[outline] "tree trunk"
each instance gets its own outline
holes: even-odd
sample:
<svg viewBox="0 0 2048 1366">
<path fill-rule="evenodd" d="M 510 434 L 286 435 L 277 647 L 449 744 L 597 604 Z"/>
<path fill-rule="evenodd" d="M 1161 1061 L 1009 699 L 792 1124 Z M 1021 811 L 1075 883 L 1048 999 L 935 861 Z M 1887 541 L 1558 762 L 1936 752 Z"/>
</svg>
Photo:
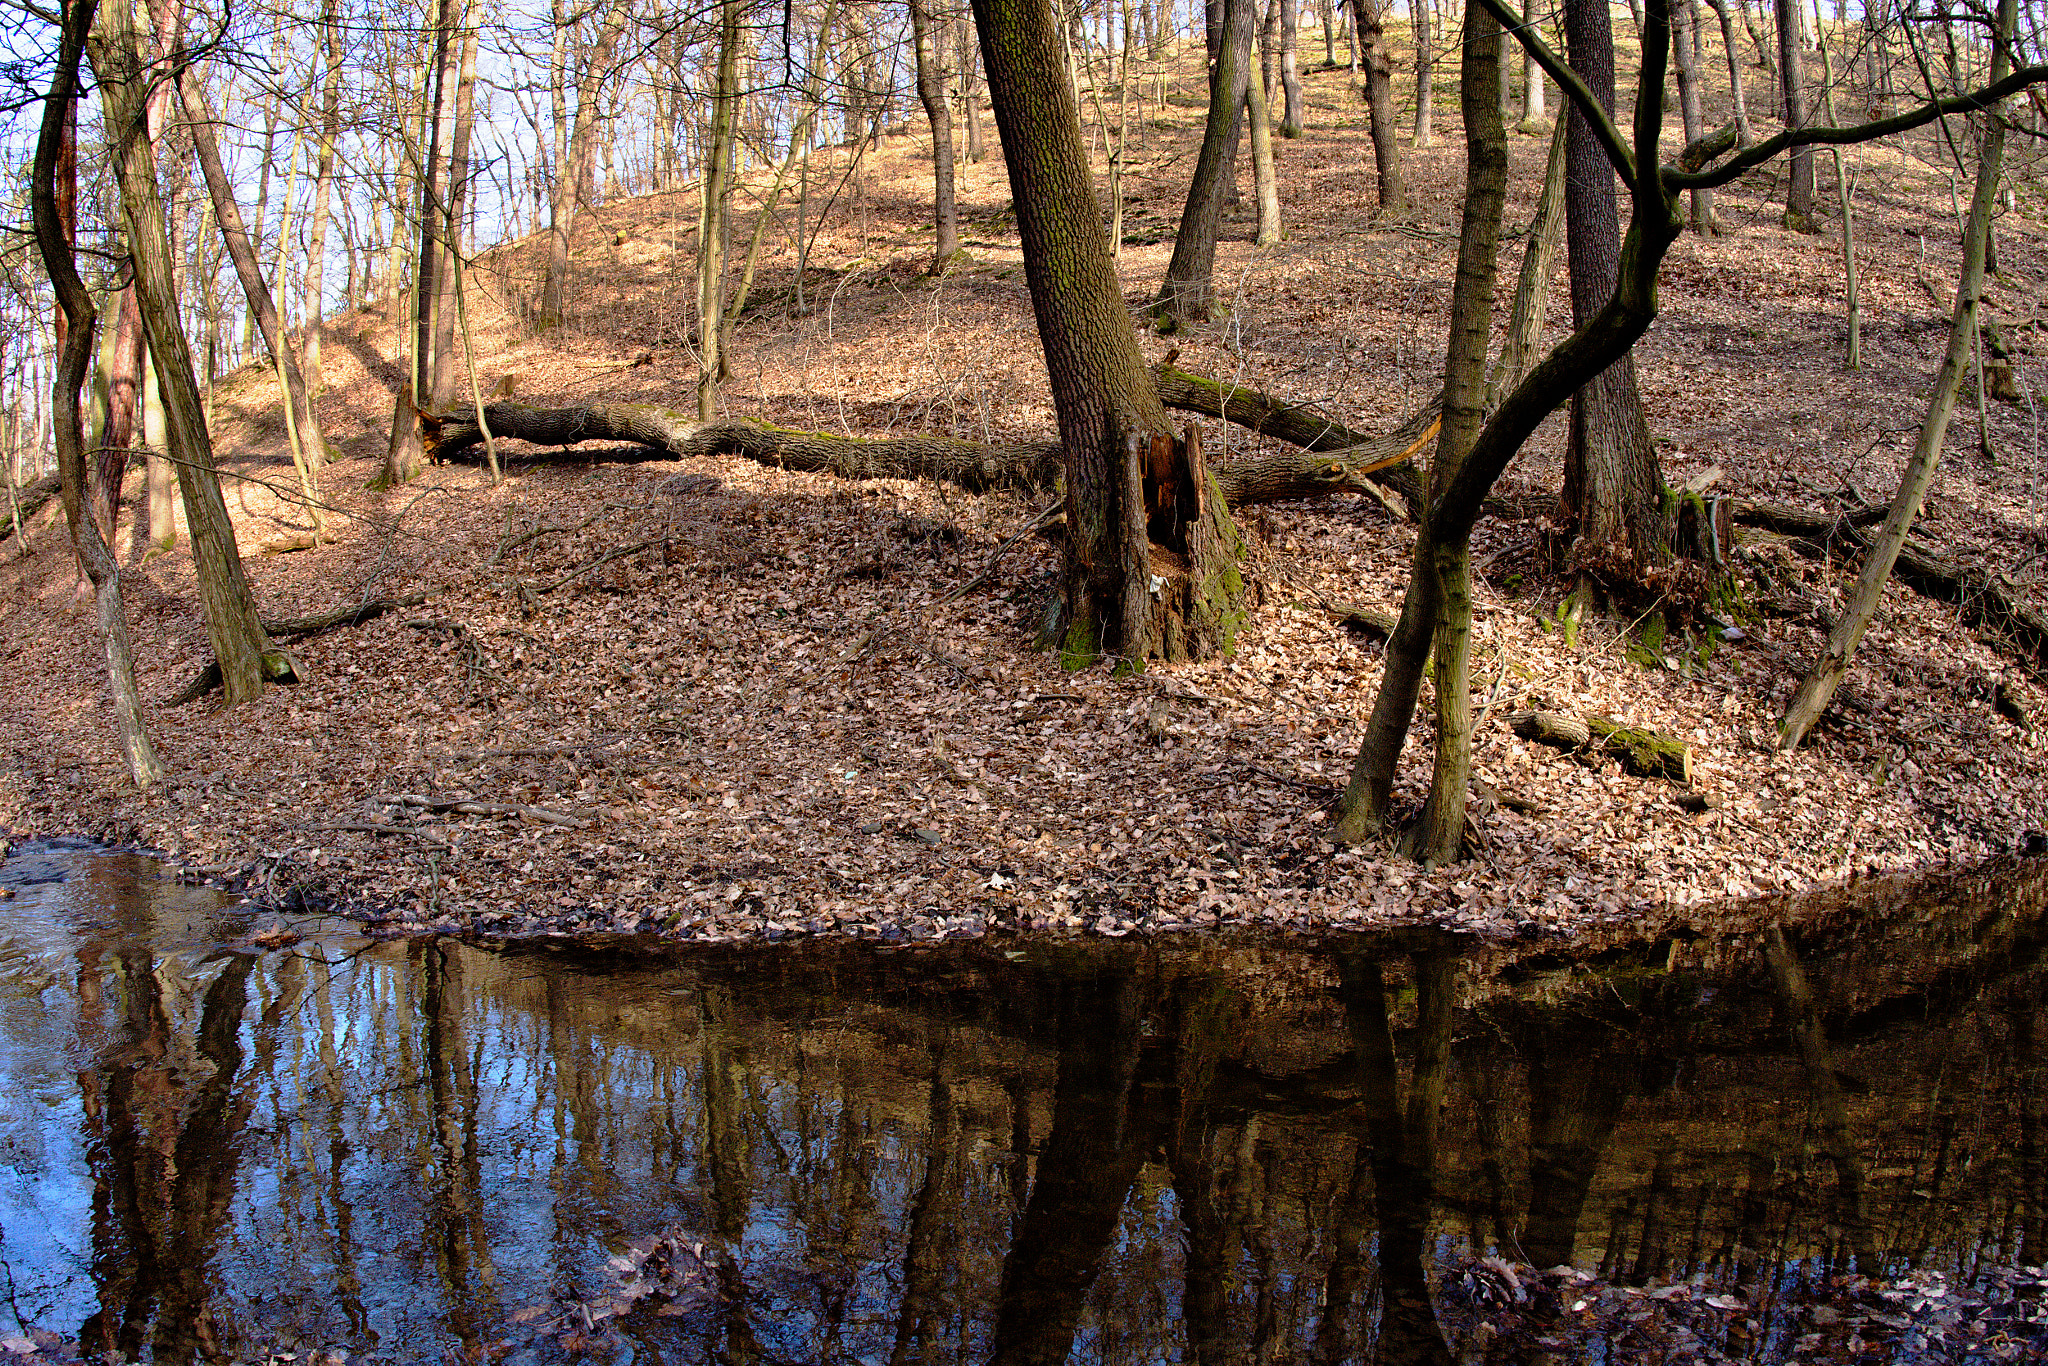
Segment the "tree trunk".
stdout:
<svg viewBox="0 0 2048 1366">
<path fill-rule="evenodd" d="M 1251 141 L 1255 192 L 1258 208 L 1255 244 L 1262 247 L 1275 245 L 1283 239 L 1274 152 L 1266 93 L 1260 82 L 1252 81 L 1247 86 L 1246 121 Z"/>
<path fill-rule="evenodd" d="M 473 130 L 473 101 L 477 63 L 478 33 L 465 0 L 458 15 L 459 30 L 452 40 L 451 69 L 456 73 L 449 150 L 443 168 L 444 202 L 440 207 L 439 264 L 435 273 L 434 328 L 432 358 L 427 391 L 431 407 L 443 407 L 453 400 L 455 385 L 457 257 L 462 250 L 470 174 L 470 147 Z"/>
<path fill-rule="evenodd" d="M 1700 76 L 1695 56 L 1698 23 L 1697 0 L 1677 0 L 1672 9 L 1674 29 L 1674 63 L 1685 143 L 1688 147 L 1699 142 L 1705 133 Z M 1691 228 L 1701 235 L 1714 235 L 1718 230 L 1713 211 L 1713 192 L 1709 187 L 1691 190 Z"/>
<path fill-rule="evenodd" d="M 965 156 L 968 163 L 979 163 L 984 157 L 983 136 L 981 120 L 981 93 L 978 75 L 978 45 L 975 41 L 971 17 L 963 14 L 956 27 L 958 62 L 962 94 L 964 120 L 966 125 Z"/>
<path fill-rule="evenodd" d="M 88 467 L 89 513 L 94 517 L 105 543 L 111 547 L 115 540 L 120 497 L 137 423 L 143 353 L 140 309 L 132 284 L 116 293 L 116 322 L 105 342 L 104 407 L 95 442 L 95 457 Z"/>
<path fill-rule="evenodd" d="M 1222 25 L 1211 75 L 1209 110 L 1198 160 L 1156 308 L 1161 323 L 1206 322 L 1212 314 L 1214 256 L 1227 190 L 1234 182 L 1235 132 L 1238 119 L 1248 100 L 1251 77 L 1251 53 L 1257 10 L 1256 0 L 1225 0 Z M 994 63 L 984 56 L 994 98 Z"/>
<path fill-rule="evenodd" d="M 1498 403 L 1500 398 L 1518 384 L 1536 354 L 1546 317 L 1549 290 L 1557 253 L 1562 241 L 1565 210 L 1566 133 L 1569 122 L 1561 118 L 1553 129 L 1543 187 L 1526 240 L 1525 252 L 1506 336 L 1488 383 L 1488 407 Z"/>
<path fill-rule="evenodd" d="M 1433 145 L 1433 72 L 1435 57 L 1432 47 L 1431 20 L 1431 6 L 1428 0 L 1410 0 L 1416 69 L 1416 97 L 1413 145 L 1417 148 L 1427 148 Z"/>
<path fill-rule="evenodd" d="M 321 372 L 321 347 L 325 310 L 325 263 L 341 111 L 340 101 L 344 54 L 337 0 L 322 0 L 320 38 L 325 66 L 320 109 L 321 130 L 307 258 L 303 373 L 310 397 L 316 400 L 324 388 Z M 311 442 L 308 453 L 323 464 L 329 455 L 322 442 Z M 345 306 L 354 303 L 351 297 L 343 301 Z"/>
<path fill-rule="evenodd" d="M 1378 179 L 1378 210 L 1383 215 L 1399 215 L 1407 210 L 1395 123 L 1391 79 L 1391 63 L 1380 0 L 1352 0 L 1355 16 L 1355 30 L 1362 49 L 1362 63 L 1365 74 L 1365 90 Z"/>
<path fill-rule="evenodd" d="M 726 247 L 734 152 L 737 141 L 742 0 L 721 0 L 720 45 L 706 161 L 700 185 L 697 279 L 699 374 L 697 385 L 698 420 L 709 423 L 716 415 L 719 385 L 727 375 L 725 351 Z"/>
<path fill-rule="evenodd" d="M 1046 0 L 974 0 L 987 77 L 1006 156 L 1029 282 L 1064 446 L 1067 525 L 1058 636 L 1066 663 L 1080 664 L 1113 649 L 1130 660 L 1209 658 L 1228 649 L 1242 614 L 1243 583 L 1237 565 L 1240 543 L 1222 497 L 1201 462 L 1197 440 L 1176 443 L 1129 318 L 1104 236 L 1072 93 L 1059 76 L 1059 41 Z M 1226 109 L 1235 112 L 1244 92 L 1239 84 Z M 1144 502 L 1131 500 L 1134 481 Z"/>
<path fill-rule="evenodd" d="M 317 487 L 312 478 L 325 445 L 296 354 L 277 311 L 275 295 L 264 279 L 221 160 L 214 129 L 218 121 L 204 95 L 197 69 L 187 66 L 178 73 L 177 83 L 192 139 L 195 158 L 200 164 L 224 243 L 247 302 L 280 376 L 289 418 L 296 436 L 295 462 L 302 451 L 306 467 L 300 470 L 316 525 L 323 521 L 316 505 Z M 284 191 L 288 205 L 291 189 L 288 183 Z"/>
<path fill-rule="evenodd" d="M 1430 473 L 1432 493 L 1440 499 L 1479 434 L 1486 410 L 1487 362 L 1499 244 L 1509 165 L 1501 108 L 1484 79 L 1502 66 L 1500 27 L 1494 16 L 1474 3 L 1467 8 L 1461 92 L 1467 147 L 1467 174 L 1460 247 L 1447 348 L 1444 419 Z M 1418 838 L 1419 857 L 1430 866 L 1462 857 L 1471 767 L 1470 637 L 1472 612 L 1469 537 L 1430 536 L 1431 562 L 1417 561 L 1416 574 L 1436 574 L 1435 684 L 1437 731 L 1434 777 Z"/>
<path fill-rule="evenodd" d="M 1754 138 L 1748 115 L 1739 47 L 1727 0 L 1704 0 L 1715 12 L 1722 35 L 1730 78 L 1732 110 L 1738 134 L 1738 146 L 1745 148 L 1753 144 Z"/>
<path fill-rule="evenodd" d="M 1655 451 L 1635 381 L 1632 356 L 1624 355 L 1573 396 L 1562 500 L 1575 565 L 1600 582 L 1624 589 L 1666 558 L 1660 501 L 1662 485 Z M 1621 244 L 1614 169 L 1586 117 L 1574 108 L 1567 133 L 1567 246 L 1575 327 L 1583 327 L 1613 298 L 1621 267 Z M 1615 104 L 1614 48 L 1606 0 L 1568 0 L 1563 12 L 1571 65 L 1611 117 Z"/>
<path fill-rule="evenodd" d="M 1802 61 L 1802 0 L 1776 0 L 1779 68 L 1783 95 L 1782 113 L 1787 130 L 1803 129 L 1808 123 L 1808 113 Z M 1794 147 L 1789 154 L 1785 227 L 1804 234 L 1819 231 L 1813 216 L 1814 176 L 1812 147 Z"/>
<path fill-rule="evenodd" d="M 1948 345 L 1931 390 L 1913 454 L 1906 465 L 1886 519 L 1871 548 L 1851 594 L 1821 656 L 1788 705 L 1781 725 L 1780 748 L 1797 749 L 1832 699 L 1870 623 L 1938 467 L 1964 373 L 1969 367 L 1985 273 L 1985 251 L 2003 160 L 2006 121 L 1995 111 L 1985 122 L 1979 166 L 1964 237 L 1964 253 Z M 1991 61 L 1990 83 L 2008 74 L 2015 0 L 2000 0 L 1998 34 Z"/>
<path fill-rule="evenodd" d="M 1524 70 L 1524 85 L 1522 110 L 1518 131 L 1533 135 L 1544 130 L 1548 121 L 1546 107 L 1544 76 L 1534 58 L 1525 55 L 1523 60 Z M 1541 0 L 1523 0 L 1523 15 L 1525 24 L 1533 27 L 1542 21 Z"/>
<path fill-rule="evenodd" d="M 932 268 L 935 273 L 943 272 L 959 251 L 958 217 L 955 196 L 951 109 L 942 62 L 928 12 L 929 0 L 909 0 L 916 68 L 916 85 L 930 125 L 933 143 L 934 208 L 936 238 Z"/>
<path fill-rule="evenodd" d="M 31 179 L 32 213 L 37 244 L 66 324 L 52 389 L 55 437 L 66 519 L 93 590 L 121 748 L 135 786 L 148 789 L 164 774 L 147 734 L 120 589 L 119 566 L 98 526 L 84 506 L 88 475 L 77 399 L 93 344 L 94 308 L 77 271 L 71 238 L 58 210 L 56 187 L 61 148 L 75 125 L 67 118 L 76 98 L 77 68 L 94 16 L 94 0 L 73 0 L 63 8 L 56 68 L 42 114 Z"/>
<path fill-rule="evenodd" d="M 284 671 L 288 663 L 270 651 L 243 573 L 227 508 L 220 489 L 209 435 L 177 304 L 153 152 L 146 135 L 145 108 L 149 78 L 140 57 L 138 35 L 126 6 L 116 5 L 100 13 L 91 55 L 105 105 L 126 238 L 134 262 L 135 282 L 150 354 L 160 380 L 172 458 L 176 461 L 207 630 L 223 675 L 227 703 L 233 705 L 259 697 L 268 674 Z"/>
<path fill-rule="evenodd" d="M 543 327 L 559 326 L 565 319 L 567 281 L 570 273 L 569 246 L 575 218 L 581 203 L 579 192 L 593 162 L 599 123 L 602 87 L 612 64 L 614 51 L 630 15 L 626 5 L 607 6 L 597 34 L 575 83 L 576 103 L 573 118 L 565 108 L 569 18 L 558 0 L 555 16 L 556 32 L 563 45 L 554 84 L 556 172 L 550 204 L 550 247 L 543 282 L 539 321 Z"/>
<path fill-rule="evenodd" d="M 1299 0 L 1274 0 L 1280 8 L 1281 63 L 1280 68 L 1283 99 L 1283 112 L 1280 132 L 1283 138 L 1292 139 L 1300 136 L 1304 126 L 1304 103 L 1299 71 Z"/>
</svg>

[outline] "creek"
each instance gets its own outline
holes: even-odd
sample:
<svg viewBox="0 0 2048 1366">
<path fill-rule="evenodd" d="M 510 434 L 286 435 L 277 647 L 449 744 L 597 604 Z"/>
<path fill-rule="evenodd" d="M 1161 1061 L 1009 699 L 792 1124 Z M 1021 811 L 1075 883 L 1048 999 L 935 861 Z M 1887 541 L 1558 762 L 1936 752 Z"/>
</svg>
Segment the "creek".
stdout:
<svg viewBox="0 0 2048 1366">
<path fill-rule="evenodd" d="M 1476 943 L 1424 932 L 1326 939 L 983 940 L 908 947 L 823 942 L 684 950 L 643 941 L 368 939 L 343 921 L 277 920 L 218 891 L 177 883 L 146 857 L 39 841 L 0 862 L 0 1360 L 262 1362 L 1300 1362 L 1483 1363 L 2048 1361 L 2048 1169 L 2043 1002 L 2048 867 L 2038 862 L 1738 906 L 1645 936 L 1617 929 L 1575 942 Z"/>
</svg>

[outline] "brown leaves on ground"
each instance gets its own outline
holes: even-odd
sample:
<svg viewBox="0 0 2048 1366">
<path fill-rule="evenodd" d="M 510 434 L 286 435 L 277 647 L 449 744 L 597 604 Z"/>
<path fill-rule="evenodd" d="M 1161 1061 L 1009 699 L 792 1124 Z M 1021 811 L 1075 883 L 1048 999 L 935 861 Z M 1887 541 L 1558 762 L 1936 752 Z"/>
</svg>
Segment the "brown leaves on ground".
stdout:
<svg viewBox="0 0 2048 1366">
<path fill-rule="evenodd" d="M 284 906 L 334 897 L 400 925 L 654 931 L 696 938 L 847 932 L 917 938 L 1013 927 L 1129 931 L 1242 924 L 1355 926 L 1430 916 L 1498 932 L 1552 927 L 1993 855 L 2048 819 L 2041 738 L 1993 709 L 1999 683 L 2041 715 L 2038 684 L 1943 606 L 1893 587 L 1833 719 L 1804 752 L 1778 754 L 1772 726 L 1852 573 L 1762 540 L 1746 549 L 1746 638 L 1712 647 L 1675 636 L 1633 661 L 1618 625 L 1593 624 L 1569 643 L 1547 620 L 1565 586 L 1536 575 L 1533 522 L 1490 520 L 1478 532 L 1476 857 L 1438 872 L 1323 837 L 1379 679 L 1380 647 L 1329 618 L 1323 600 L 1398 609 L 1412 534 L 1367 500 L 1262 508 L 1247 517 L 1256 605 L 1232 659 L 1114 678 L 1105 665 L 1072 676 L 1028 647 L 1053 582 L 1054 548 L 1028 537 L 956 599 L 1039 509 L 1021 497 L 891 481 L 850 484 L 728 460 L 528 468 L 493 490 L 475 469 L 437 466 L 406 488 L 374 491 L 398 339 L 374 308 L 331 323 L 323 416 L 343 455 L 323 475 L 338 543 L 248 564 L 265 612 L 277 617 L 426 589 L 427 604 L 296 646 L 309 681 L 232 712 L 157 709 L 150 721 L 174 780 L 140 798 L 125 791 L 91 619 L 58 529 L 33 533 L 34 557 L 0 569 L 9 706 L 0 717 L 0 819 L 21 830 L 91 830 L 148 843 Z M 1673 483 L 1719 465 L 1714 491 L 1818 506 L 1888 496 L 1946 328 L 1916 281 L 1922 235 L 1937 279 L 1958 254 L 1937 147 L 1927 138 L 1863 158 L 1864 371 L 1841 373 L 1840 248 L 1777 229 L 1765 179 L 1719 195 L 1732 235 L 1680 242 L 1664 275 L 1664 320 L 1639 349 L 1639 372 Z M 928 166 L 904 137 L 869 157 L 812 250 L 805 313 L 793 309 L 789 256 L 769 260 L 739 331 L 727 412 L 820 431 L 1042 440 L 1055 429 L 998 162 L 963 168 L 968 268 L 926 278 Z M 1361 107 L 1341 71 L 1311 73 L 1312 129 L 1279 149 L 1290 241 L 1256 252 L 1242 220 L 1218 257 L 1226 320 L 1176 337 L 1185 367 L 1326 407 L 1352 426 L 1381 430 L 1433 392 L 1451 275 L 1458 140 L 1407 157 L 1420 216 L 1394 225 L 1367 218 L 1373 164 Z M 683 401 L 695 377 L 687 337 L 689 203 L 672 194 L 606 204 L 580 233 L 571 326 L 528 337 L 486 298 L 485 384 L 507 375 L 527 402 Z M 1944 553 L 2002 571 L 2039 605 L 2042 543 L 2028 415 L 1993 404 L 1990 448 L 1953 452 L 1920 531 Z M 1526 708 L 1606 715 L 1688 740 L 1708 811 L 1682 810 L 1674 788 L 1579 764 L 1514 736 L 1504 718 Z M 222 388 L 230 498 L 244 546 L 303 531 L 262 375 L 246 369 Z M 1121 269 L 1134 306 L 1162 273 L 1200 109 L 1171 103 L 1142 111 Z M 169 697 L 206 658 L 188 557 L 181 551 L 136 563 L 125 579 L 146 695 Z M 2026 356 L 2043 293 L 2040 230 L 2017 213 L 2004 219 L 1995 306 Z M 1540 517 L 1559 482 L 1556 422 L 1512 470 L 1503 494 Z M 507 301 L 534 287 L 531 244 L 491 252 L 476 275 Z M 1518 138 L 1512 223 L 1529 217 L 1545 146 Z M 1429 780 L 1426 721 L 1403 762 L 1401 794 L 1416 803 Z M 1214 424 L 1204 438 L 1218 460 L 1259 446 Z M 1560 271 L 1550 338 L 1568 312 Z"/>
</svg>

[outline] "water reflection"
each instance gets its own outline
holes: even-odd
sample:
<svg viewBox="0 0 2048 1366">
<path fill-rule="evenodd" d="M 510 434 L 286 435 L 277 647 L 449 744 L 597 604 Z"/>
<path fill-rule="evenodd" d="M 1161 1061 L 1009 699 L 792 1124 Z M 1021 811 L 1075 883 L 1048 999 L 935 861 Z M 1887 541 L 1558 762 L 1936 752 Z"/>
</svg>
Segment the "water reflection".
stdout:
<svg viewBox="0 0 2048 1366">
<path fill-rule="evenodd" d="M 985 944 L 895 951 L 819 946 L 656 956 L 637 948 L 364 941 L 315 927 L 289 951 L 261 951 L 247 915 L 128 858 L 40 848 L 1 864 L 0 1011 L 0 1271 L 16 1331 L 53 1330 L 74 1350 L 170 1363 L 325 1352 L 330 1360 L 1137 1363 L 1608 1360 L 2022 1360 L 2046 1351 L 2035 1282 L 2000 1269 L 2041 1259 L 2048 1231 L 2040 1018 L 2048 879 L 2032 868 L 1749 911 L 1727 924 L 1564 952 L 1408 935 L 1331 943 Z"/>
</svg>

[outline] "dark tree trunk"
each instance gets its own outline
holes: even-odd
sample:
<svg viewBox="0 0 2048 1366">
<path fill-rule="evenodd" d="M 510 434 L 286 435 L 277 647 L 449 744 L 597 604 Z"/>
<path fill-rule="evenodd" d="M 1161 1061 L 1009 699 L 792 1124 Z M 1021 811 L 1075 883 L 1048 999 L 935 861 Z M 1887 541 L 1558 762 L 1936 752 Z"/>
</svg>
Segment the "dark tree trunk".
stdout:
<svg viewBox="0 0 2048 1366">
<path fill-rule="evenodd" d="M 1240 543 L 1221 496 L 1201 463 L 1198 441 L 1177 443 L 1128 316 L 1103 229 L 1071 87 L 1065 78 L 1059 38 L 1047 0 L 975 0 L 990 96 L 1006 156 L 1028 278 L 1065 452 L 1067 528 L 1061 612 L 1056 633 L 1065 662 L 1077 665 L 1113 648 L 1127 658 L 1208 658 L 1228 648 L 1242 614 L 1243 583 L 1236 563 Z"/>
<path fill-rule="evenodd" d="M 1572 405 L 1562 501 L 1575 561 L 1604 581 L 1638 580 L 1643 569 L 1666 558 L 1660 505 L 1661 480 L 1655 451 L 1636 385 L 1632 356 L 1626 354 L 1577 392 Z M 1587 120 L 1574 108 L 1567 134 L 1567 247 L 1575 328 L 1584 326 L 1613 298 L 1620 271 L 1621 239 L 1614 170 Z M 1566 0 L 1563 15 L 1571 65 L 1611 116 L 1615 106 L 1614 53 L 1609 11 L 1603 0 Z"/>
<path fill-rule="evenodd" d="M 1209 109 L 1205 133 L 1172 254 L 1158 300 L 1159 317 L 1176 323 L 1204 321 L 1211 317 L 1215 249 L 1228 189 L 1234 184 L 1237 129 L 1251 80 L 1251 50 L 1257 15 L 1257 0 L 1225 0 L 1219 44 L 1211 75 Z"/>
<path fill-rule="evenodd" d="M 132 285 L 119 292 L 113 334 L 108 350 L 105 420 L 92 474 L 92 486 L 99 505 L 92 511 L 109 546 L 114 542 L 121 489 L 134 439 L 139 406 L 143 352 L 140 307 Z"/>
<path fill-rule="evenodd" d="M 1371 136 L 1374 145 L 1378 182 L 1378 208 L 1382 214 L 1400 214 L 1406 207 L 1391 82 L 1391 63 L 1380 0 L 1353 0 L 1357 36 L 1362 47 Z"/>
<path fill-rule="evenodd" d="M 1296 138 L 1301 134 L 1304 124 L 1304 110 L 1303 93 L 1299 73 L 1299 0 L 1273 0 L 1280 8 L 1281 65 L 1280 70 L 1283 98 L 1283 111 L 1280 133 L 1285 138 Z"/>
<path fill-rule="evenodd" d="M 1802 29 L 1801 0 L 1779 0 L 1776 6 L 1783 117 L 1787 130 L 1806 127 L 1808 116 L 1801 47 Z M 1785 227 L 1800 232 L 1818 232 L 1813 216 L 1814 176 L 1812 147 L 1796 147 L 1789 153 Z"/>
<path fill-rule="evenodd" d="M 1697 52 L 1699 27 L 1698 0 L 1677 0 L 1672 9 L 1674 32 L 1674 62 L 1685 141 L 1688 146 L 1696 144 L 1706 133 L 1702 108 L 1702 90 Z M 1691 228 L 1698 233 L 1710 236 L 1717 231 L 1713 211 L 1713 192 L 1709 187 L 1691 191 Z"/>
<path fill-rule="evenodd" d="M 936 234 L 933 268 L 941 271 L 959 251 L 958 214 L 956 209 L 952 117 L 937 40 L 933 35 L 927 0 L 909 0 L 916 65 L 916 79 L 919 96 L 927 115 L 933 141 L 934 211 Z"/>
</svg>

